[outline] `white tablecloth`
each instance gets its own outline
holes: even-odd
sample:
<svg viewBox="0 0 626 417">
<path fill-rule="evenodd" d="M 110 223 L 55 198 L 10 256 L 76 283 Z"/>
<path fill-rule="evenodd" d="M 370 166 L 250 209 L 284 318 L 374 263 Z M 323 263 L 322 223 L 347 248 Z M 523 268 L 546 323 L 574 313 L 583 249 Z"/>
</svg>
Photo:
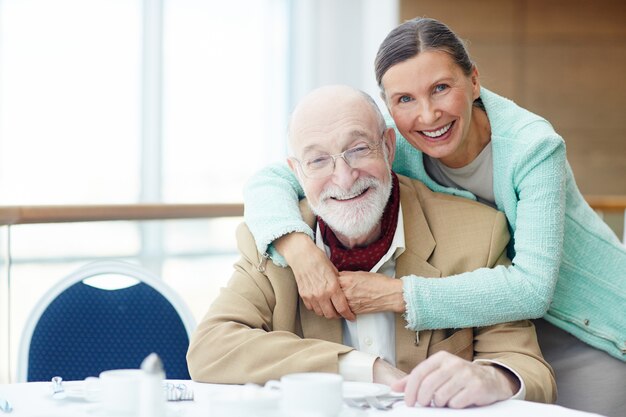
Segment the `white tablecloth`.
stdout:
<svg viewBox="0 0 626 417">
<path fill-rule="evenodd" d="M 33 383 L 5 384 L 0 385 L 0 397 L 9 401 L 13 407 L 13 412 L 9 414 L 0 413 L 0 417 L 69 417 L 99 417 L 106 416 L 98 403 L 88 402 L 78 397 L 71 396 L 62 400 L 54 400 L 51 396 L 50 383 L 37 382 Z M 597 415 L 556 406 L 523 401 L 509 400 L 485 407 L 456 410 L 441 408 L 409 408 L 400 402 L 390 411 L 369 410 L 363 411 L 345 407 L 340 417 L 368 417 L 372 416 L 405 417 L 451 416 L 458 417 L 486 416 L 503 417 L 537 417 L 541 416 L 552 417 L 588 417 Z M 230 385 L 204 384 L 187 381 L 171 381 L 175 382 L 183 382 L 194 391 L 195 401 L 167 402 L 168 412 L 166 417 L 228 417 L 228 416 L 211 416 L 210 405 L 211 397 L 223 393 L 229 393 L 243 388 L 242 386 Z M 70 381 L 64 383 L 67 391 L 81 387 L 82 382 Z"/>
</svg>

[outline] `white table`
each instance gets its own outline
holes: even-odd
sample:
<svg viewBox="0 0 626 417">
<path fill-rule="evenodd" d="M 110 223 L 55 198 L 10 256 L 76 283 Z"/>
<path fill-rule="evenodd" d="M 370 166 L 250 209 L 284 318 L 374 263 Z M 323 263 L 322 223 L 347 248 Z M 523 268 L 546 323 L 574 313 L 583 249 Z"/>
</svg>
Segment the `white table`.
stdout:
<svg viewBox="0 0 626 417">
<path fill-rule="evenodd" d="M 8 400 L 13 405 L 13 412 L 9 414 L 0 413 L 0 417 L 100 417 L 104 415 L 98 403 L 91 403 L 78 398 L 67 398 L 63 400 L 54 400 L 51 396 L 50 383 L 44 382 L 7 384 L 0 385 L 0 397 Z M 541 404 L 523 401 L 509 400 L 485 407 L 457 410 L 442 408 L 408 408 L 402 403 L 397 404 L 392 411 L 382 411 L 370 409 L 365 411 L 346 408 L 340 417 L 377 416 L 400 417 L 417 417 L 440 416 L 467 417 L 477 416 L 512 417 L 542 416 L 551 417 L 587 417 L 599 415 L 569 409 L 554 405 Z M 188 381 L 171 381 L 175 382 L 183 382 L 194 391 L 194 401 L 176 402 L 168 402 L 168 417 L 223 417 L 210 415 L 210 397 L 215 394 L 226 393 L 243 388 L 242 386 L 230 385 L 205 384 Z M 63 382 L 67 389 L 79 387 L 82 382 L 75 381 Z"/>
</svg>

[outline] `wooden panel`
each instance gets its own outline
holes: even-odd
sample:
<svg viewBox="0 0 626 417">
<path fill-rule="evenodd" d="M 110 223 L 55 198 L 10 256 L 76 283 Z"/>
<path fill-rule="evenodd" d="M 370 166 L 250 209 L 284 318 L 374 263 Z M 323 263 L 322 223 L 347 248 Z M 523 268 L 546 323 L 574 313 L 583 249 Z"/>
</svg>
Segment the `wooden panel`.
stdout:
<svg viewBox="0 0 626 417">
<path fill-rule="evenodd" d="M 517 52 L 509 46 L 484 42 L 472 42 L 469 47 L 468 50 L 478 69 L 481 83 L 485 87 L 501 95 L 512 98 L 517 97 L 519 91 L 517 80 L 520 78 L 519 73 L 520 68 L 517 63 Z"/>
<path fill-rule="evenodd" d="M 626 195 L 626 129 L 561 129 L 557 127 L 557 131 L 563 136 L 567 145 L 567 155 L 578 185 L 583 194 L 603 194 Z"/>
<path fill-rule="evenodd" d="M 405 0 L 400 2 L 400 16 L 402 22 L 418 16 L 434 18 L 445 23 L 462 38 L 474 41 L 482 39 L 487 39 L 491 41 L 510 42 L 515 36 L 516 27 L 512 23 L 517 12 L 518 2 L 514 0 L 475 0 L 471 1 L 461 0 Z"/>
<path fill-rule="evenodd" d="M 577 39 L 587 41 L 626 39 L 626 3 L 622 0 L 552 0 L 548 1 L 542 0 L 526 0 L 526 12 L 527 18 L 525 26 L 529 40 L 542 40 L 559 39 L 568 40 Z"/>
<path fill-rule="evenodd" d="M 582 192 L 589 194 L 626 194 L 626 71 L 626 0 L 508 0 L 502 1 L 488 0 L 465 1 L 461 0 L 401 0 L 401 21 L 417 16 L 427 16 L 442 20 L 468 42 L 468 48 L 479 69 L 483 85 L 548 119 L 565 139 L 568 147 L 568 158 Z"/>
<path fill-rule="evenodd" d="M 523 83 L 527 88 L 523 104 L 533 111 L 547 118 L 554 124 L 562 128 L 584 128 L 589 129 L 595 127 L 621 129 L 626 129 L 626 118 L 624 114 L 626 107 L 626 45 L 618 46 L 556 44 L 527 46 L 525 54 L 525 64 L 526 70 Z"/>
</svg>

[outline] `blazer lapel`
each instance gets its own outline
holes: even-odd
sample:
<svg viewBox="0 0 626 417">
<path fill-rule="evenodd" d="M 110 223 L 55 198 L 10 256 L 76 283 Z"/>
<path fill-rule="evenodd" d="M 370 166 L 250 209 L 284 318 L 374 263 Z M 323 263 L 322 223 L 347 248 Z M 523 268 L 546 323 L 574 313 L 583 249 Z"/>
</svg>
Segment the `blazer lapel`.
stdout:
<svg viewBox="0 0 626 417">
<path fill-rule="evenodd" d="M 314 312 L 307 309 L 302 299 L 298 297 L 299 307 L 303 336 L 305 338 L 313 338 L 343 344 L 342 321 L 339 319 L 328 319 L 318 316 Z M 315 231 L 316 229 L 316 219 L 305 198 L 300 203 L 300 210 L 304 221 Z"/>
<path fill-rule="evenodd" d="M 441 277 L 441 271 L 427 262 L 436 246 L 435 240 L 431 232 L 420 203 L 419 195 L 410 180 L 400 177 L 401 201 L 403 215 L 406 250 L 398 258 L 396 264 L 396 277 L 398 278 L 409 275 L 415 275 L 421 277 Z M 396 314 L 395 319 L 396 341 L 396 366 L 407 373 L 427 357 L 428 348 L 432 334 L 431 330 L 416 332 L 406 328 L 406 321 L 402 315 Z"/>
<path fill-rule="evenodd" d="M 403 215 L 406 251 L 398 258 L 396 266 L 396 277 L 400 277 L 408 275 L 413 275 L 425 277 L 441 277 L 441 271 L 427 262 L 437 245 L 431 232 L 426 219 L 419 199 L 420 197 L 410 180 L 406 181 L 401 177 L 400 187 L 401 204 Z"/>
</svg>

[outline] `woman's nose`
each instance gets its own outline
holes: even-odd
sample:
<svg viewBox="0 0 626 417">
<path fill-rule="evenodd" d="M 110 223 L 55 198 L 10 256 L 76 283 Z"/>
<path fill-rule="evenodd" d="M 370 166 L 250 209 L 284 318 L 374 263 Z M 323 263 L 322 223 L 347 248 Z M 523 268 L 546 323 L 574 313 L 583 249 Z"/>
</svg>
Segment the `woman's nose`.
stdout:
<svg viewBox="0 0 626 417">
<path fill-rule="evenodd" d="M 418 118 L 419 122 L 423 125 L 430 126 L 434 124 L 441 116 L 441 111 L 439 110 L 429 102 L 425 102 L 422 106 L 419 107 L 418 112 Z"/>
</svg>

